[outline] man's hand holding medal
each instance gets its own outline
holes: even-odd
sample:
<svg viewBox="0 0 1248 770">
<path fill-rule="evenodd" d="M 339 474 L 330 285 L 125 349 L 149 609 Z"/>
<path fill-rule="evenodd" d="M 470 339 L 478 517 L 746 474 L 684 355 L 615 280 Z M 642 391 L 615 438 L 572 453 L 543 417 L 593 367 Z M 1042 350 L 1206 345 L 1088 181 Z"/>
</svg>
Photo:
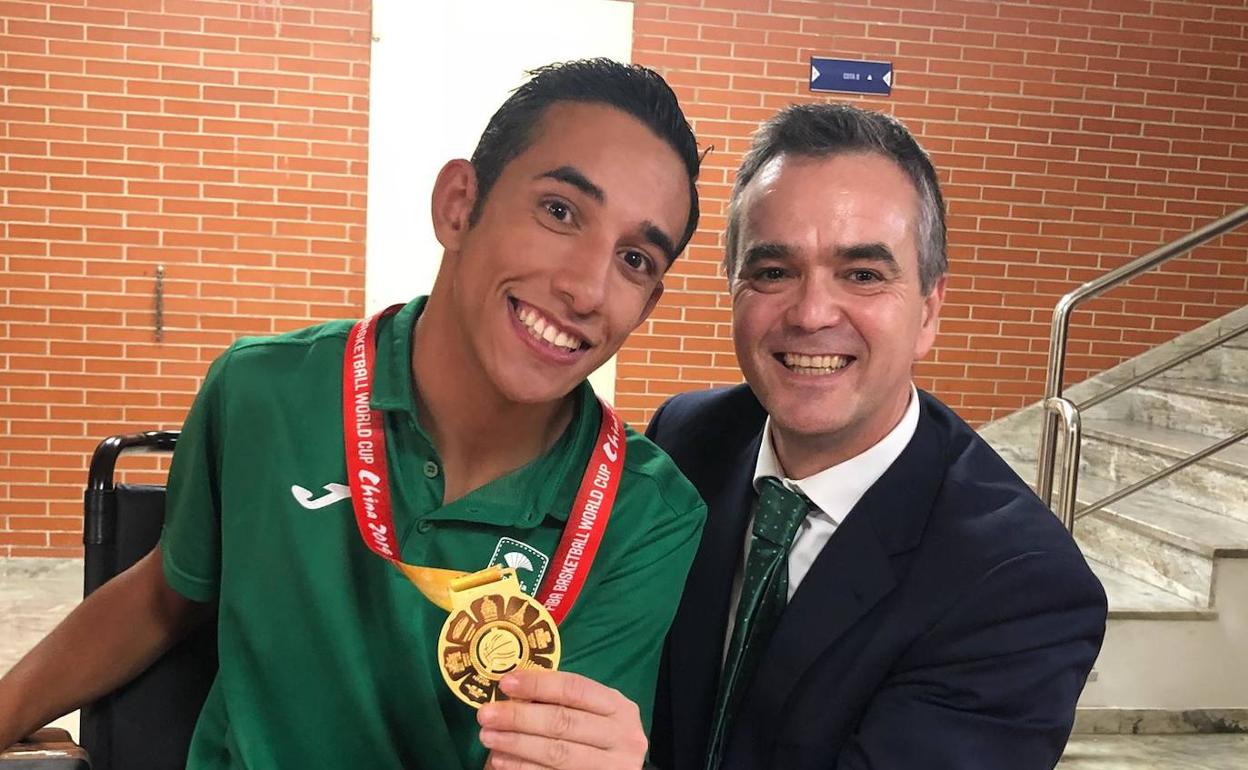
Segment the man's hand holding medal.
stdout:
<svg viewBox="0 0 1248 770">
<path fill-rule="evenodd" d="M 478 713 L 482 743 L 491 751 L 485 770 L 572 770 L 576 769 L 609 770 L 638 770 L 644 763 L 648 745 L 637 705 L 617 691 L 580 675 L 568 672 L 528 670 L 510 673 L 501 680 L 501 689 L 509 700 L 500 700 L 482 707 Z"/>
</svg>

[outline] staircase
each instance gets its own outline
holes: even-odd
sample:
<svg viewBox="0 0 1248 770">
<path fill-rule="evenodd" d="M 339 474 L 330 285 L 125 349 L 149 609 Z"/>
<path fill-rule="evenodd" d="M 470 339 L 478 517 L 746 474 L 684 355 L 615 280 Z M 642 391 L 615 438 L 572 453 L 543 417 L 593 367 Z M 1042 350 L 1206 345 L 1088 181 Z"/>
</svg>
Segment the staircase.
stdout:
<svg viewBox="0 0 1248 770">
<path fill-rule="evenodd" d="M 1224 712 L 1237 722 L 1248 712 L 1248 443 L 1240 442 L 1117 502 L 1080 518 L 1075 526 L 1076 539 L 1109 596 L 1110 619 L 1104 648 L 1080 704 L 1095 709 L 1163 710 L 1182 714 Z M 1244 334 L 1084 411 L 1077 510 L 1248 426 L 1248 334 Z M 1066 397 L 1079 403 L 1202 343 L 1248 325 L 1247 306 L 1070 389 Z M 980 432 L 1029 483 L 1034 479 L 1042 410 L 1034 406 L 984 427 Z"/>
</svg>

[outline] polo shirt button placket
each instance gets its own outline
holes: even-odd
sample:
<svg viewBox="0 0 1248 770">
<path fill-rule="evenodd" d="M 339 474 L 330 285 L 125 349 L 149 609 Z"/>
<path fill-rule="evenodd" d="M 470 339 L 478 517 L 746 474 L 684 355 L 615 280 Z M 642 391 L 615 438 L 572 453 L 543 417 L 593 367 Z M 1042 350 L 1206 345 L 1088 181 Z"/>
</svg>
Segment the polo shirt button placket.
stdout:
<svg viewBox="0 0 1248 770">
<path fill-rule="evenodd" d="M 424 475 L 429 479 L 433 479 L 437 477 L 440 471 L 439 466 L 434 461 L 425 461 L 423 468 Z"/>
</svg>

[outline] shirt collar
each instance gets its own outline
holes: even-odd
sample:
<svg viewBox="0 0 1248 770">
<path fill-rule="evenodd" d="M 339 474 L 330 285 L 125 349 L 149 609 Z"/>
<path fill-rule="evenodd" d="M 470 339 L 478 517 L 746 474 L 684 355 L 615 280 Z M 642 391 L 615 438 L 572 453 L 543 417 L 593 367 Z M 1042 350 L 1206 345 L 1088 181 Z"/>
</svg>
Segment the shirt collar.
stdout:
<svg viewBox="0 0 1248 770">
<path fill-rule="evenodd" d="M 380 321 L 377 331 L 376 358 L 373 395 L 370 403 L 374 409 L 385 411 L 404 411 L 416 419 L 416 407 L 412 378 L 412 348 L 414 327 L 427 302 L 427 296 L 419 296 L 412 300 L 393 316 Z"/>
<path fill-rule="evenodd" d="M 908 406 L 899 423 L 876 444 L 856 456 L 802 479 L 789 479 L 785 474 L 775 451 L 771 431 L 771 418 L 767 418 L 754 474 L 754 485 L 757 490 L 761 477 L 772 476 L 779 478 L 790 488 L 803 494 L 826 516 L 839 525 L 858 501 L 900 455 L 913 436 L 917 427 L 919 414 L 919 401 L 915 387 L 911 384 Z"/>
<path fill-rule="evenodd" d="M 500 510 L 512 508 L 534 511 L 561 521 L 567 521 L 576 495 L 584 476 L 594 448 L 601 421 L 601 408 L 589 382 L 584 380 L 573 392 L 575 410 L 568 426 L 551 448 L 525 466 L 479 488 L 472 493 L 474 501 L 486 503 Z M 540 516 L 529 520 L 529 527 L 540 523 Z"/>
</svg>

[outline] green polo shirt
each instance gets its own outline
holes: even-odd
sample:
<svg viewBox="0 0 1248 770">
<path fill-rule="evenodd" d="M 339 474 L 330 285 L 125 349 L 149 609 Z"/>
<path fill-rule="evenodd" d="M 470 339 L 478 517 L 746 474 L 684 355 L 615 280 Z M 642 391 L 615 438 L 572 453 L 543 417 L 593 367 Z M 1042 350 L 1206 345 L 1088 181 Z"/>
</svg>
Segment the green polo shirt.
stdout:
<svg viewBox="0 0 1248 770">
<path fill-rule="evenodd" d="M 218 601 L 220 668 L 192 740 L 189 768 L 481 768 L 486 755 L 478 739 L 474 711 L 451 695 L 436 665 L 436 643 L 446 615 L 361 540 L 347 494 L 341 405 L 343 356 L 351 323 L 343 320 L 271 338 L 240 340 L 213 364 L 182 430 L 169 479 L 166 527 L 162 539 L 165 577 L 173 588 L 193 601 Z M 393 508 L 403 562 L 473 572 L 494 563 L 512 563 L 530 594 L 554 570 L 551 561 L 597 435 L 601 410 L 587 382 L 576 390 L 577 410 L 568 428 L 548 453 L 445 506 L 440 457 L 418 421 L 410 373 L 412 330 L 425 301 L 421 297 L 379 325 L 374 408 L 384 411 Z M 561 669 L 583 674 L 618 689 L 639 705 L 647 728 L 661 647 L 699 538 L 706 508 L 696 492 L 665 455 L 643 437 L 629 430 L 620 489 L 601 547 L 581 596 L 560 626 L 563 648 Z"/>
</svg>

